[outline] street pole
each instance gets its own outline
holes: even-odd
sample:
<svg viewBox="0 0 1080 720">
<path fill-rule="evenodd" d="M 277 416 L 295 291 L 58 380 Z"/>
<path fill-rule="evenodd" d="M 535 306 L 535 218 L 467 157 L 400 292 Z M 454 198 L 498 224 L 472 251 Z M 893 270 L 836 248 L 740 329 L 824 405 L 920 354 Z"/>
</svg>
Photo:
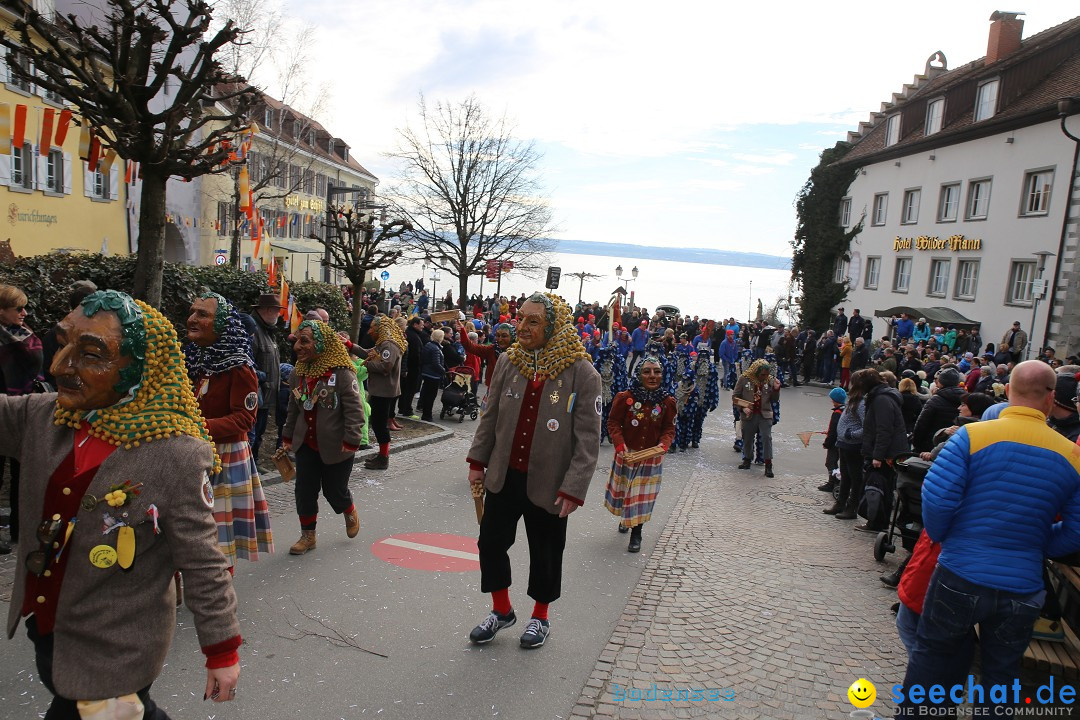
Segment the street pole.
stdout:
<svg viewBox="0 0 1080 720">
<path fill-rule="evenodd" d="M 747 321 L 750 322 L 752 318 L 751 319 L 752 311 L 752 280 L 750 280 L 750 285 L 748 303 L 748 310 Z"/>
<path fill-rule="evenodd" d="M 1038 258 L 1037 276 L 1035 282 L 1038 282 L 1038 293 L 1032 292 L 1032 319 L 1030 327 L 1030 336 L 1026 346 L 1025 360 L 1030 359 L 1032 346 L 1036 336 L 1035 330 L 1039 302 L 1042 296 L 1045 292 L 1045 286 L 1043 278 L 1047 258 L 1054 254 L 1047 251 L 1041 251 L 1034 253 Z"/>
</svg>

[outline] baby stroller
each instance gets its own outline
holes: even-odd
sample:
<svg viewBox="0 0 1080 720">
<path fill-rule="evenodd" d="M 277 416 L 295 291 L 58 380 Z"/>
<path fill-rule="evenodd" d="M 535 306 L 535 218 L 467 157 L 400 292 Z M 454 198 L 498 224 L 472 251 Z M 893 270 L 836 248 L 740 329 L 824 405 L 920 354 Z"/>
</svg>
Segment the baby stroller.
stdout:
<svg viewBox="0 0 1080 720">
<path fill-rule="evenodd" d="M 440 420 L 457 414 L 459 418 L 459 422 L 463 422 L 465 416 L 469 415 L 472 420 L 477 420 L 479 409 L 476 394 L 472 391 L 473 373 L 472 369 L 466 366 L 456 366 L 448 370 L 449 381 L 444 387 L 442 394 L 442 407 L 440 411 Z"/>
<path fill-rule="evenodd" d="M 886 554 L 895 552 L 894 536 L 899 535 L 903 547 L 909 551 L 913 549 L 923 528 L 921 510 L 921 489 L 926 475 L 931 465 L 930 461 L 923 460 L 916 455 L 900 456 L 894 463 L 897 476 L 891 521 L 888 529 L 878 534 L 874 546 L 874 559 L 881 562 Z"/>
</svg>

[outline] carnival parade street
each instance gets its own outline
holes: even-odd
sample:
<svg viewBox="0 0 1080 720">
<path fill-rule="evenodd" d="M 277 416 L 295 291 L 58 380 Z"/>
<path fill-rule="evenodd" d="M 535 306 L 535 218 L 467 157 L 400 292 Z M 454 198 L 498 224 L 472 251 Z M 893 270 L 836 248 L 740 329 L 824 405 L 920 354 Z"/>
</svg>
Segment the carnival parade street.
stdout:
<svg viewBox="0 0 1080 720">
<path fill-rule="evenodd" d="M 299 558 L 283 551 L 237 567 L 235 582 L 243 641 L 239 702 L 211 707 L 189 685 L 203 662 L 189 610 L 179 609 L 176 637 L 153 696 L 176 718 L 553 718 L 586 717 L 841 718 L 853 711 L 846 689 L 859 677 L 878 683 L 878 715 L 888 707 L 885 688 L 903 680 L 904 655 L 889 608 L 897 596 L 877 579 L 897 562 L 876 563 L 872 553 L 873 537 L 821 513 L 832 498 L 816 489 L 825 475 L 819 442 L 804 448 L 795 433 L 827 427 L 829 402 L 824 388 L 784 389 L 784 420 L 775 428 L 776 478 L 765 479 L 760 466 L 740 472 L 729 412 L 711 414 L 699 449 L 667 455 L 664 488 L 645 531 L 642 552 L 633 556 L 603 503 L 603 489 L 613 452 L 605 442 L 585 506 L 569 520 L 563 597 L 552 605 L 552 631 L 546 647 L 532 652 L 518 646 L 521 622 L 482 647 L 469 644 L 468 631 L 487 609 L 487 596 L 477 593 L 476 524 L 463 461 L 476 423 L 441 423 L 454 437 L 394 455 L 390 473 L 355 469 L 350 482 L 360 516 L 360 537 L 348 541 L 339 517 L 325 523 L 318 549 Z M 35 674 L 31 644 L 18 636 L 0 657 L 0 717 L 37 718 L 51 700 Z M 293 485 L 277 483 L 265 488 L 275 530 L 293 534 Z M 511 554 L 515 575 L 510 594 L 519 613 L 528 609 L 525 587 L 527 549 L 521 532 Z M 714 692 L 721 700 L 619 700 L 632 687 L 644 698 L 653 687 Z M 5 599 L 10 595 L 15 554 L 0 557 L 0 579 Z M 379 543 L 388 537 L 405 538 L 402 546 Z M 436 547 L 456 548 L 440 556 Z"/>
</svg>

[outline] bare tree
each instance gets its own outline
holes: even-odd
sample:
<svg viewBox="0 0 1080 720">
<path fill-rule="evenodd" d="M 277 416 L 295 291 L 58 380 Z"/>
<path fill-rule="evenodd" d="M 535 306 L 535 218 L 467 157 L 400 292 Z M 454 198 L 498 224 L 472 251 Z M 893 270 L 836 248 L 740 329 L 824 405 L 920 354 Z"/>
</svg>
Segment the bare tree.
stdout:
<svg viewBox="0 0 1080 720">
<path fill-rule="evenodd" d="M 355 208 L 348 206 L 328 207 L 326 224 L 326 239 L 318 238 L 330 251 L 330 268 L 342 270 L 352 283 L 354 294 L 351 333 L 352 341 L 357 342 L 363 311 L 361 299 L 366 276 L 369 271 L 390 267 L 402 257 L 403 249 L 400 243 L 391 244 L 387 241 L 398 239 L 413 229 L 407 220 L 395 220 L 381 225 L 376 233 L 375 222 L 375 209 Z"/>
<path fill-rule="evenodd" d="M 139 225 L 139 247 L 133 293 L 151 304 L 160 304 L 164 250 L 166 183 L 170 177 L 189 179 L 226 170 L 227 153 L 219 143 L 233 137 L 247 122 L 247 112 L 259 93 L 245 84 L 234 84 L 232 92 L 220 93 L 216 89 L 229 80 L 215 55 L 223 48 L 241 42 L 241 31 L 229 23 L 210 34 L 211 8 L 204 0 L 100 0 L 106 21 L 102 28 L 72 15 L 50 19 L 25 5 L 25 17 L 14 22 L 14 34 L 3 34 L 0 42 L 9 49 L 8 64 L 14 77 L 36 84 L 71 104 L 82 123 L 88 123 L 104 148 L 114 150 L 119 157 L 141 164 L 143 185 Z M 19 58 L 31 60 L 24 67 Z"/>
<path fill-rule="evenodd" d="M 459 302 L 463 308 L 470 276 L 482 273 L 487 260 L 512 261 L 522 270 L 537 266 L 553 245 L 546 237 L 551 233 L 551 212 L 542 193 L 537 171 L 541 156 L 532 143 L 516 140 L 512 135 L 513 128 L 505 116 L 494 119 L 473 95 L 454 105 L 439 101 L 430 109 L 422 96 L 419 101 L 421 127 L 417 132 L 408 127 L 400 131 L 399 149 L 387 155 L 401 164 L 401 175 L 387 193 L 397 212 L 414 226 L 402 239 L 411 253 L 457 276 Z"/>
</svg>

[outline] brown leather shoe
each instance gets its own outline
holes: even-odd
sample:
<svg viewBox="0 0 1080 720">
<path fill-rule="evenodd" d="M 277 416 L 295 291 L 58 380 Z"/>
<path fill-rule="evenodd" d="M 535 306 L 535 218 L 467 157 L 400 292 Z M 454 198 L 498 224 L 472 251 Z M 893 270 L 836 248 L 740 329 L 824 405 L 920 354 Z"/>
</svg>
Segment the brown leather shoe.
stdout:
<svg viewBox="0 0 1080 720">
<path fill-rule="evenodd" d="M 358 533 L 360 528 L 360 524 L 357 511 L 353 508 L 352 512 L 345 513 L 345 525 L 348 538 L 354 538 Z"/>
<path fill-rule="evenodd" d="M 388 423 L 388 429 L 394 431 L 398 431 L 403 430 L 403 427 L 392 418 Z"/>
<path fill-rule="evenodd" d="M 289 551 L 290 555 L 302 555 L 316 548 L 316 530 L 303 530 L 297 542 L 292 545 Z"/>
<path fill-rule="evenodd" d="M 370 457 L 365 461 L 364 466 L 367 469 L 388 469 L 388 457 L 380 454 L 375 455 Z"/>
</svg>

